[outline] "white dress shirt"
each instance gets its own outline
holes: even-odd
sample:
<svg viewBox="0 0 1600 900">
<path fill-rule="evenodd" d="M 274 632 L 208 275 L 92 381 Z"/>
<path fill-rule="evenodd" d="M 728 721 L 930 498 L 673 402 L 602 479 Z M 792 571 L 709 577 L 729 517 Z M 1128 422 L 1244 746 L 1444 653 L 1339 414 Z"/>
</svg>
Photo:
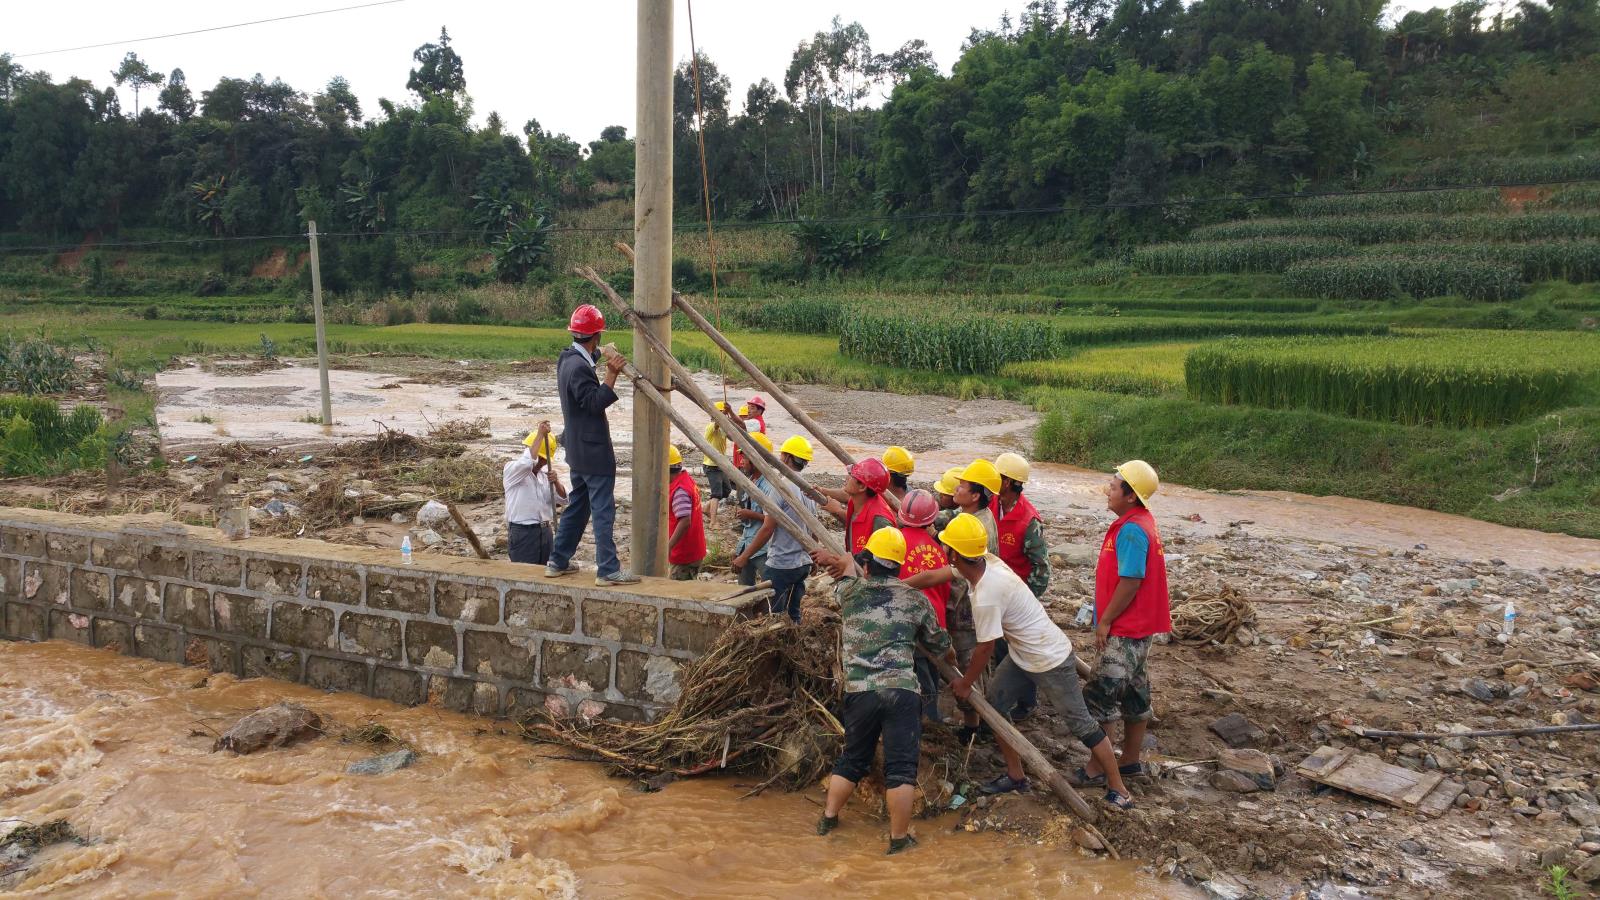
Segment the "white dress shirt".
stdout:
<svg viewBox="0 0 1600 900">
<path fill-rule="evenodd" d="M 504 465 L 503 480 L 506 519 L 511 524 L 534 525 L 553 522 L 556 499 L 549 475 L 550 466 L 547 462 L 537 473 L 533 473 L 534 459 L 531 448 L 524 450 L 520 456 Z"/>
</svg>

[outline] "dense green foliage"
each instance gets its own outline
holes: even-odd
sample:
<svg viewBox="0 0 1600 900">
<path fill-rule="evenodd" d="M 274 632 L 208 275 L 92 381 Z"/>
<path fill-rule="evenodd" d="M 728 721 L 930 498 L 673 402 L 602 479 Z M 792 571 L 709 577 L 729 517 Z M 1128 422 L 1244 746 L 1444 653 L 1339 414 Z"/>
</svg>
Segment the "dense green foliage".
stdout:
<svg viewBox="0 0 1600 900">
<path fill-rule="evenodd" d="M 1440 190 L 1411 192 L 1364 193 L 1297 198 L 1290 203 L 1294 215 L 1313 217 L 1339 215 L 1383 215 L 1409 213 L 1449 214 L 1498 210 L 1505 204 L 1499 189 Z"/>
<path fill-rule="evenodd" d="M 1437 331 L 1424 336 L 1400 336 L 1372 339 L 1313 339 L 1219 342 L 1191 350 L 1185 363 L 1185 380 L 1190 397 L 1214 403 L 1311 409 L 1364 419 L 1456 427 L 1501 425 L 1570 403 L 1586 380 L 1600 379 L 1600 342 L 1591 335 L 1530 332 L 1491 334 Z"/>
<path fill-rule="evenodd" d="M 97 468 L 105 465 L 114 443 L 105 428 L 101 414 L 92 405 L 80 405 L 64 415 L 57 403 L 49 398 L 0 394 L 0 473 L 7 476 L 51 474 L 82 468 Z"/>
<path fill-rule="evenodd" d="M 1337 239 L 1321 239 L 1273 237 L 1251 239 L 1158 244 L 1136 248 L 1132 255 L 1132 263 L 1141 271 L 1156 274 L 1206 274 L 1215 273 L 1278 272 L 1296 261 L 1341 255 L 1349 252 L 1351 247 L 1347 242 Z"/>
<path fill-rule="evenodd" d="M 1481 240 L 1514 241 L 1600 238 L 1600 211 L 1578 211 L 1536 212 L 1519 215 L 1469 214 L 1442 217 L 1424 214 L 1364 217 L 1342 216 L 1249 219 L 1206 226 L 1193 232 L 1196 238 L 1211 240 L 1239 240 L 1275 237 L 1330 238 L 1365 244 L 1435 240 Z"/>
<path fill-rule="evenodd" d="M 1304 296 L 1364 300 L 1456 295 L 1473 300 L 1503 300 L 1518 296 L 1523 290 L 1520 266 L 1457 256 L 1433 256 L 1370 256 L 1327 259 L 1297 263 L 1285 269 L 1283 279 L 1289 293 Z"/>
</svg>

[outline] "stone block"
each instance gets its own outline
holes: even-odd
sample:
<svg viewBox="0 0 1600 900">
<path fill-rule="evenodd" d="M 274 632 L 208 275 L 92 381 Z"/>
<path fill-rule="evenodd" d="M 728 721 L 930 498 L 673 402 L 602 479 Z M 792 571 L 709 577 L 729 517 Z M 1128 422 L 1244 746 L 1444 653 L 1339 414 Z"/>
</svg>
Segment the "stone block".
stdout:
<svg viewBox="0 0 1600 900">
<path fill-rule="evenodd" d="M 23 588 L 21 572 L 23 566 L 18 560 L 7 558 L 0 558 L 0 600 L 21 600 Z"/>
<path fill-rule="evenodd" d="M 76 568 L 71 574 L 70 583 L 70 598 L 73 606 L 83 609 L 106 610 L 111 609 L 111 576 L 103 573 Z"/>
<path fill-rule="evenodd" d="M 430 674 L 427 678 L 427 701 L 428 705 L 458 712 L 468 712 L 471 707 L 475 683 L 469 679 Z"/>
<path fill-rule="evenodd" d="M 446 624 L 412 620 L 405 624 L 405 648 L 407 661 L 413 666 L 425 666 L 454 671 L 457 663 L 457 642 L 455 628 Z"/>
<path fill-rule="evenodd" d="M 103 617 L 93 617 L 92 625 L 94 646 L 132 655 L 134 649 L 133 625 L 117 620 Z"/>
<path fill-rule="evenodd" d="M 141 549 L 138 543 L 129 536 L 108 540 L 98 539 L 91 541 L 91 561 L 96 566 L 128 572 L 137 571 L 141 553 Z"/>
<path fill-rule="evenodd" d="M 617 651 L 616 664 L 616 688 L 629 700 L 663 704 L 675 702 L 682 693 L 678 676 L 681 666 L 680 662 L 670 657 L 653 655 L 638 651 L 624 649 Z"/>
<path fill-rule="evenodd" d="M 390 661 L 398 661 L 401 657 L 401 620 L 381 616 L 346 613 L 340 617 L 338 626 L 339 648 L 342 652 L 359 655 L 373 656 Z"/>
<path fill-rule="evenodd" d="M 428 614 L 430 605 L 430 592 L 426 577 L 377 571 L 370 571 L 367 576 L 367 605 L 372 608 L 400 611 L 418 614 Z"/>
<path fill-rule="evenodd" d="M 1259 750 L 1244 748 L 1242 749 L 1224 749 L 1218 752 L 1218 765 L 1222 769 L 1238 773 L 1248 778 L 1261 790 L 1274 790 L 1276 785 L 1275 768 L 1271 757 Z"/>
<path fill-rule="evenodd" d="M 211 599 L 215 625 L 214 630 L 232 635 L 260 639 L 268 638 L 269 605 L 265 599 L 221 591 L 216 591 Z"/>
<path fill-rule="evenodd" d="M 437 615 L 483 625 L 495 625 L 500 621 L 500 596 L 498 587 L 446 580 L 442 578 L 436 582 L 435 599 Z"/>
<path fill-rule="evenodd" d="M 203 661 L 191 660 L 191 664 L 200 665 L 213 672 L 239 674 L 239 646 L 236 642 L 219 639 L 202 637 L 191 639 L 201 644 Z"/>
<path fill-rule="evenodd" d="M 62 639 L 84 644 L 91 644 L 90 621 L 88 616 L 61 609 L 52 609 L 49 618 L 49 637 L 53 639 Z"/>
<path fill-rule="evenodd" d="M 610 686 L 611 652 L 602 646 L 573 643 L 548 639 L 543 642 L 541 656 L 541 685 L 547 689 L 558 687 L 601 694 Z"/>
<path fill-rule="evenodd" d="M 547 694 L 543 691 L 534 688 L 512 687 L 507 692 L 505 715 L 509 718 L 520 721 L 536 715 L 542 710 Z"/>
<path fill-rule="evenodd" d="M 617 721 L 643 723 L 651 721 L 653 717 L 646 708 L 632 704 L 618 703 L 606 703 L 601 714 L 605 718 Z"/>
<path fill-rule="evenodd" d="M 500 691 L 497 685 L 485 682 L 479 682 L 474 685 L 471 710 L 478 715 L 487 716 L 499 716 L 501 707 Z"/>
<path fill-rule="evenodd" d="M 168 583 L 165 588 L 164 603 L 164 621 L 193 629 L 212 630 L 211 594 L 207 588 Z"/>
<path fill-rule="evenodd" d="M 684 651 L 697 654 L 706 651 L 733 621 L 732 616 L 715 614 L 701 610 L 678 609 L 669 607 L 663 610 L 663 644 L 666 649 Z"/>
<path fill-rule="evenodd" d="M 531 638 L 519 638 L 514 641 L 505 633 L 469 630 L 464 633 L 464 670 L 469 673 L 496 678 L 523 681 L 532 681 L 535 671 L 536 649 Z"/>
<path fill-rule="evenodd" d="M 271 639 L 277 642 L 310 649 L 337 649 L 333 640 L 335 615 L 332 610 L 283 601 L 273 604 L 271 631 Z"/>
<path fill-rule="evenodd" d="M 246 562 L 246 587 L 251 590 L 269 594 L 298 598 L 301 594 L 301 576 L 303 567 L 301 563 L 261 558 L 249 558 Z"/>
<path fill-rule="evenodd" d="M 151 624 L 141 623 L 134 626 L 133 632 L 135 653 L 142 657 L 172 663 L 182 662 L 184 655 L 183 633 L 179 629 Z"/>
<path fill-rule="evenodd" d="M 181 548 L 153 544 L 144 546 L 139 563 L 139 571 L 151 578 L 185 578 L 188 572 L 188 550 Z"/>
<path fill-rule="evenodd" d="M 62 565 L 29 561 L 23 567 L 23 597 L 34 602 L 55 604 L 64 606 L 69 605 L 70 595 L 66 566 Z"/>
<path fill-rule="evenodd" d="M 5 634 L 12 639 L 37 641 L 46 639 L 46 623 L 43 609 L 29 604 L 14 601 L 5 603 L 4 618 Z"/>
<path fill-rule="evenodd" d="M 307 660 L 305 681 L 308 685 L 323 690 L 365 693 L 367 689 L 367 665 L 363 662 L 312 655 Z"/>
<path fill-rule="evenodd" d="M 506 595 L 505 610 L 506 624 L 512 627 L 554 634 L 573 634 L 576 624 L 575 601 L 568 596 L 552 593 L 517 590 L 509 590 Z"/>
<path fill-rule="evenodd" d="M 352 563 L 312 563 L 307 566 L 306 598 L 354 606 L 362 605 L 364 579 L 361 569 Z"/>
<path fill-rule="evenodd" d="M 160 619 L 162 600 L 159 585 L 155 582 L 141 578 L 118 574 L 113 580 L 114 598 L 113 611 L 138 618 Z"/>
<path fill-rule="evenodd" d="M 54 533 L 47 533 L 46 538 L 46 556 L 51 560 L 57 562 L 83 564 L 89 562 L 90 539 L 86 537 Z"/>
<path fill-rule="evenodd" d="M 658 610 L 652 605 L 594 598 L 588 598 L 583 601 L 582 633 L 595 638 L 651 646 L 656 646 Z"/>
<path fill-rule="evenodd" d="M 243 558 L 236 554 L 223 552 L 197 551 L 192 552 L 191 577 L 193 581 L 212 586 L 234 588 L 242 586 Z"/>
<path fill-rule="evenodd" d="M 3 545 L 5 552 L 20 556 L 43 558 L 47 555 L 45 534 L 39 530 L 17 527 L 7 527 L 3 531 Z"/>
<path fill-rule="evenodd" d="M 412 707 L 422 702 L 424 698 L 424 680 L 422 674 L 395 667 L 378 665 L 374 673 L 372 695 L 377 698 Z"/>
<path fill-rule="evenodd" d="M 244 645 L 241 651 L 241 659 L 242 673 L 244 677 L 264 677 L 296 682 L 301 680 L 301 658 L 297 652 L 256 645 Z"/>
</svg>

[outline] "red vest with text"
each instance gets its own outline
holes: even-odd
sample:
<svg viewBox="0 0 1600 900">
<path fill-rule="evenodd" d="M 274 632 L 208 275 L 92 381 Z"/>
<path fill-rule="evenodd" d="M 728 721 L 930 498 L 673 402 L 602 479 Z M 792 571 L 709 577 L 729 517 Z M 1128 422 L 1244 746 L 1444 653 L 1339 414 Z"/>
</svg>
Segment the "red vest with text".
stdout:
<svg viewBox="0 0 1600 900">
<path fill-rule="evenodd" d="M 760 433 L 765 434 L 767 433 L 767 425 L 763 416 L 757 415 L 753 415 L 748 418 L 753 418 L 758 424 L 758 429 Z"/>
<path fill-rule="evenodd" d="M 1019 496 L 1017 503 L 1003 516 L 998 496 L 993 499 L 991 509 L 997 524 L 999 557 L 1025 582 L 1033 571 L 1033 564 L 1024 553 L 1024 536 L 1030 521 L 1043 521 L 1034 506 L 1024 497 Z"/>
<path fill-rule="evenodd" d="M 907 543 L 907 554 L 901 568 L 900 578 L 905 580 L 921 572 L 944 568 L 949 565 L 948 559 L 941 546 L 923 527 L 906 527 L 901 529 Z M 922 590 L 933 608 L 940 626 L 946 627 L 947 607 L 951 591 L 950 584 L 946 583 L 935 587 Z"/>
<path fill-rule="evenodd" d="M 707 552 L 707 547 L 701 510 L 701 501 L 698 488 L 692 476 L 687 469 L 682 469 L 672 480 L 669 487 L 668 505 L 669 535 L 675 531 L 680 520 L 671 513 L 671 498 L 679 490 L 686 491 L 692 502 L 689 525 L 686 534 L 669 550 L 669 562 L 673 564 L 695 564 L 703 561 Z"/>
<path fill-rule="evenodd" d="M 847 506 L 847 544 L 852 555 L 863 550 L 873 530 L 874 519 L 881 517 L 892 523 L 896 520 L 887 503 L 879 496 L 874 496 L 858 509 L 853 498 Z"/>
<path fill-rule="evenodd" d="M 1095 588 L 1095 606 L 1097 621 L 1104 615 L 1119 582 L 1116 542 L 1120 530 L 1129 522 L 1135 522 L 1143 529 L 1149 540 L 1144 577 L 1133 600 L 1111 626 L 1110 635 L 1136 639 L 1171 631 L 1168 587 L 1163 548 L 1154 520 L 1148 509 L 1139 507 L 1125 514 L 1111 526 L 1103 543 L 1097 565 Z"/>
</svg>

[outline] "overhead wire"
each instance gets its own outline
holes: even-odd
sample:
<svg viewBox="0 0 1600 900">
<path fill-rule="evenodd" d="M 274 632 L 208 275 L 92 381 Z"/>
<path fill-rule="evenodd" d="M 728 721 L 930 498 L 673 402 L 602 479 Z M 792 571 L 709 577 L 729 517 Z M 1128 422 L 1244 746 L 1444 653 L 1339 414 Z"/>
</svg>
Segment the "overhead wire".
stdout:
<svg viewBox="0 0 1600 900">
<path fill-rule="evenodd" d="M 692 0 L 685 0 L 691 47 L 691 66 L 694 83 L 695 111 L 699 162 L 702 184 L 702 194 L 709 263 L 713 309 L 716 327 L 719 332 L 723 330 L 718 285 L 718 270 L 710 191 L 705 134 L 700 62 L 695 35 Z M 719 377 L 724 403 L 729 413 L 733 413 L 728 393 L 726 373 L 726 353 L 718 346 Z"/>
<path fill-rule="evenodd" d="M 406 0 L 376 0 L 371 2 L 332 9 L 319 10 L 230 24 L 150 36 L 97 43 L 93 44 L 16 54 L 11 55 L 12 60 L 115 46 L 209 33 L 244 27 L 292 20 L 401 3 Z"/>
</svg>

